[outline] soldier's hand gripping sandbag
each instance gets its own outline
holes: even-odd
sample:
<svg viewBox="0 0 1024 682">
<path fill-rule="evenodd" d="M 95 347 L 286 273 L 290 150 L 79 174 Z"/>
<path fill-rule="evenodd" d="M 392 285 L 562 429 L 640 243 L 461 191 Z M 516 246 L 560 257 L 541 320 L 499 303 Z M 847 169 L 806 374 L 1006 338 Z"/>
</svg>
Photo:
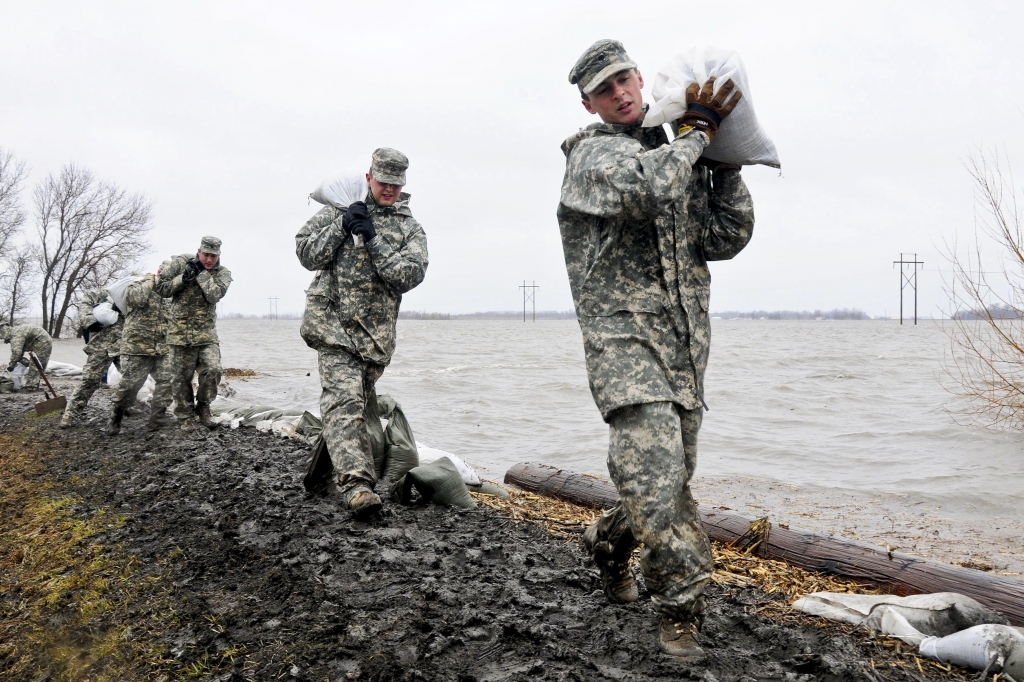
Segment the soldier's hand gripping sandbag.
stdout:
<svg viewBox="0 0 1024 682">
<path fill-rule="evenodd" d="M 201 272 L 205 269 L 197 258 L 194 258 L 187 261 L 182 273 L 182 281 L 186 283 L 193 281 L 198 275 Z"/>
<path fill-rule="evenodd" d="M 651 91 L 652 101 L 642 124 L 646 129 L 681 119 L 689 109 L 688 92 L 695 83 L 700 89 L 710 78 L 716 78 L 719 84 L 731 80 L 743 94 L 734 111 L 721 125 L 717 135 L 702 154 L 709 159 L 732 165 L 747 165 L 760 164 L 780 168 L 779 156 L 774 144 L 759 121 L 754 109 L 751 88 L 744 63 L 736 51 L 707 46 L 695 46 L 677 55 L 656 74 Z"/>
<path fill-rule="evenodd" d="M 376 231 L 371 219 L 368 215 L 367 217 L 354 219 L 350 224 L 350 228 L 352 235 L 361 236 L 366 243 L 373 240 L 376 235 Z"/>
<path fill-rule="evenodd" d="M 700 89 L 696 83 L 689 85 L 686 91 L 687 109 L 679 121 L 681 126 L 689 126 L 701 130 L 707 134 L 710 140 L 714 140 L 721 123 L 735 108 L 742 97 L 742 92 L 736 90 L 734 83 L 730 80 L 722 84 L 717 93 L 713 92 L 716 79 L 712 77 Z"/>
<path fill-rule="evenodd" d="M 344 213 L 343 224 L 347 226 L 351 224 L 354 220 L 361 219 L 365 219 L 369 217 L 369 213 L 365 202 L 361 201 L 357 201 L 349 205 Z"/>
</svg>

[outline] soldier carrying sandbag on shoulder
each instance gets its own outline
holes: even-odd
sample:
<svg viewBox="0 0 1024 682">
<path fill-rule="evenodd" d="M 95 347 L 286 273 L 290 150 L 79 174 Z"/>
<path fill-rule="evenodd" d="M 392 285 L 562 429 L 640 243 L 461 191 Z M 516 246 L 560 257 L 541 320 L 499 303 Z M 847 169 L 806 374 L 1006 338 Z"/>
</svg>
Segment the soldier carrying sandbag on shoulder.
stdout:
<svg viewBox="0 0 1024 682">
<path fill-rule="evenodd" d="M 161 265 L 154 290 L 160 297 L 171 299 L 166 340 L 169 354 L 168 360 L 171 376 L 171 391 L 175 405 L 175 414 L 184 429 L 196 428 L 199 423 L 209 429 L 216 427 L 209 407 L 216 397 L 222 373 L 219 339 L 216 329 L 216 307 L 227 291 L 232 281 L 231 272 L 220 264 L 221 240 L 212 236 L 204 236 L 196 253 L 175 256 Z M 193 392 L 192 377 L 198 371 L 198 390 Z"/>
<path fill-rule="evenodd" d="M 366 425 L 368 408 L 376 402 L 374 385 L 389 364 L 396 345 L 396 325 L 402 295 L 422 283 L 429 262 L 425 232 L 410 212 L 409 195 L 401 191 L 406 182 L 407 157 L 394 149 L 380 148 L 373 152 L 365 201 L 354 201 L 343 210 L 330 204 L 313 216 L 296 235 L 296 253 L 302 265 L 309 270 L 319 271 L 308 291 L 300 333 L 307 344 L 318 352 L 322 392 L 320 403 L 323 433 L 332 462 L 339 492 L 356 517 L 368 517 L 380 511 L 383 503 L 373 490 L 377 479 Z"/>
<path fill-rule="evenodd" d="M 60 428 L 67 428 L 75 425 L 82 414 L 90 399 L 105 381 L 111 364 L 119 365 L 120 342 L 124 321 L 123 312 L 118 309 L 105 288 L 97 288 L 84 293 L 78 306 L 79 312 L 79 324 L 86 342 L 84 350 L 88 358 L 83 369 L 82 380 L 72 393 L 59 424 Z M 99 310 L 104 307 L 108 308 L 104 312 L 111 317 L 105 321 L 97 318 Z"/>
<path fill-rule="evenodd" d="M 569 73 L 570 83 L 578 86 L 585 109 L 603 120 L 565 140 L 566 168 L 557 212 L 568 275 L 582 332 L 591 391 L 610 430 L 608 468 L 621 500 L 584 533 L 583 544 L 600 568 L 605 595 L 613 602 L 638 601 L 638 590 L 627 563 L 633 550 L 642 542 L 641 568 L 654 603 L 663 616 L 659 636 L 660 651 L 675 658 L 695 660 L 703 654 L 695 637 L 703 620 L 704 591 L 713 571 L 711 549 L 689 488 L 696 462 L 698 433 L 702 419 L 704 373 L 711 339 L 708 312 L 710 276 L 706 261 L 732 258 L 750 241 L 754 222 L 752 201 L 737 167 L 718 164 L 701 156 L 742 94 L 728 81 L 713 93 L 714 82 L 687 90 L 687 111 L 675 124 L 679 132 L 671 142 L 661 127 L 643 128 L 642 76 L 620 42 L 602 39 L 586 50 Z"/>
<path fill-rule="evenodd" d="M 148 428 L 153 432 L 168 423 L 166 412 L 172 401 L 171 392 L 171 380 L 172 374 L 166 340 L 169 302 L 157 293 L 155 275 L 149 274 L 128 287 L 125 296 L 125 302 L 128 309 L 123 328 L 120 347 L 120 369 L 123 375 L 112 400 L 112 406 L 106 429 L 108 435 L 119 434 L 122 420 L 148 376 L 153 376 L 154 384 Z"/>
</svg>

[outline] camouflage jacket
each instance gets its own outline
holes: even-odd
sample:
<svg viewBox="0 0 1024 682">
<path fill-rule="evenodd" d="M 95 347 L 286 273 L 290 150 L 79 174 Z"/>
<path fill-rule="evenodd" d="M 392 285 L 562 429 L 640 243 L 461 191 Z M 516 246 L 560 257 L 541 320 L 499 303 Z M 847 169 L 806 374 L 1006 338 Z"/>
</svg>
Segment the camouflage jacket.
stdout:
<svg viewBox="0 0 1024 682">
<path fill-rule="evenodd" d="M 84 349 L 87 354 L 105 353 L 110 356 L 119 356 L 120 341 L 124 323 L 124 315 L 118 310 L 118 318 L 116 323 L 98 331 L 89 333 L 89 339 Z M 79 303 L 79 323 L 81 328 L 85 330 L 97 321 L 92 310 L 98 305 L 109 300 L 109 294 L 105 289 L 99 288 L 85 292 Z"/>
<path fill-rule="evenodd" d="M 703 380 L 710 344 L 709 302 L 710 274 L 706 261 L 732 258 L 750 241 L 754 221 L 752 200 L 738 170 L 711 171 L 695 164 L 709 141 L 704 133 L 689 129 L 670 143 L 661 127 L 596 124 L 567 139 L 562 147 L 567 159 L 558 214 L 565 260 L 584 343 L 591 390 L 605 420 L 618 407 L 660 401 L 671 401 L 689 410 L 703 404 Z"/>
<path fill-rule="evenodd" d="M 186 263 L 196 255 L 184 254 L 172 258 L 161 265 L 159 280 L 155 288 L 159 296 L 172 299 L 168 315 L 167 344 L 186 346 L 219 344 L 216 328 L 216 305 L 225 295 L 232 280 L 230 271 L 218 264 L 210 270 L 204 270 L 191 282 L 183 283 L 182 275 Z"/>
<path fill-rule="evenodd" d="M 165 354 L 167 350 L 165 341 L 167 334 L 167 307 L 164 299 L 156 292 L 153 280 L 145 279 L 130 286 L 126 293 L 126 301 L 130 311 L 125 320 L 120 349 L 122 355 L 156 356 Z"/>
<path fill-rule="evenodd" d="M 304 268 L 319 271 L 307 291 L 306 306 L 300 332 L 307 345 L 319 351 L 344 350 L 372 363 L 388 365 L 395 349 L 397 318 L 402 295 L 422 282 L 428 265 L 426 235 L 409 210 L 409 195 L 404 192 L 392 207 L 379 207 L 369 193 L 366 202 L 376 233 L 374 240 L 356 248 L 352 237 L 342 225 L 344 211 L 328 206 L 316 213 L 296 235 L 296 253 Z"/>
<path fill-rule="evenodd" d="M 12 328 L 10 341 L 11 349 L 10 362 L 16 362 L 23 359 L 26 353 L 30 351 L 38 353 L 42 350 L 52 348 L 52 339 L 44 328 L 33 325 L 17 325 Z M 27 363 L 32 366 L 26 357 Z"/>
</svg>

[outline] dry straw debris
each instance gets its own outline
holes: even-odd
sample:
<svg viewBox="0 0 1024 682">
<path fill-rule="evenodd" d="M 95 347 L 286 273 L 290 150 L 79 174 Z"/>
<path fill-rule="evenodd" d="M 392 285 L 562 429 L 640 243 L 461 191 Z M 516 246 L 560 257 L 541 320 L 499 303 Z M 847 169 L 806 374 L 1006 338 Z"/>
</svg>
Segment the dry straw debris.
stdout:
<svg viewBox="0 0 1024 682">
<path fill-rule="evenodd" d="M 900 679 L 974 680 L 977 673 L 919 657 L 911 647 L 894 638 L 879 637 L 853 626 L 806 615 L 791 608 L 789 603 L 809 593 L 821 591 L 869 594 L 878 594 L 879 590 L 872 586 L 804 570 L 786 563 L 756 556 L 756 550 L 767 536 L 771 526 L 766 517 L 752 522 L 750 531 L 733 546 L 713 541 L 715 570 L 711 579 L 718 585 L 737 588 L 752 587 L 771 595 L 781 595 L 784 599 L 767 600 L 754 608 L 757 614 L 778 622 L 809 623 L 842 631 L 859 642 L 870 657 L 871 668 L 880 680 L 888 679 L 887 673 L 898 674 Z M 577 505 L 541 495 L 510 489 L 508 500 L 481 493 L 471 493 L 478 504 L 493 509 L 518 521 L 536 523 L 553 535 L 572 541 L 600 516 L 601 510 Z"/>
</svg>

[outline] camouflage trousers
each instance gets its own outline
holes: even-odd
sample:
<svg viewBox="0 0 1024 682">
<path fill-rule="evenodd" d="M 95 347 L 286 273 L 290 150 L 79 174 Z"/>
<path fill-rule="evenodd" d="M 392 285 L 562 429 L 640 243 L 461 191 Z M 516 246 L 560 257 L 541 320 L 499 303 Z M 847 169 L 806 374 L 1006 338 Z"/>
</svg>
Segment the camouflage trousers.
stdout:
<svg viewBox="0 0 1024 682">
<path fill-rule="evenodd" d="M 41 381 L 41 377 L 39 372 L 35 365 L 29 358 L 29 351 L 34 353 L 45 370 L 52 351 L 52 342 L 44 347 L 29 349 L 26 350 L 24 355 L 20 361 L 20 364 L 26 364 L 28 368 L 23 381 L 23 388 L 39 388 Z"/>
<path fill-rule="evenodd" d="M 89 354 L 83 371 L 81 383 L 74 390 L 65 410 L 65 414 L 74 417 L 80 416 L 93 394 L 104 383 L 110 364 L 121 365 L 117 355 L 112 355 L 106 351 L 98 351 Z"/>
<path fill-rule="evenodd" d="M 168 360 L 171 377 L 171 393 L 175 403 L 174 414 L 179 419 L 188 419 L 194 417 L 195 404 L 210 404 L 217 397 L 218 385 L 222 376 L 221 358 L 219 344 L 208 344 L 195 346 L 168 345 Z M 198 389 L 193 392 L 192 377 L 198 371 Z"/>
<path fill-rule="evenodd" d="M 376 399 L 375 384 L 384 371 L 384 366 L 368 362 L 344 352 L 330 353 L 320 351 L 319 356 L 319 372 L 322 389 L 320 407 L 323 426 L 322 434 L 326 441 L 336 475 L 339 492 L 346 499 L 357 486 L 367 486 L 372 490 L 377 481 L 371 444 L 366 425 L 369 413 L 376 411 Z"/>
<path fill-rule="evenodd" d="M 163 416 L 172 402 L 171 389 L 171 372 L 167 354 L 157 356 L 129 355 L 121 354 L 120 359 L 120 368 L 123 375 L 112 400 L 112 408 L 124 410 L 132 406 L 139 391 L 145 383 L 148 376 L 153 376 L 155 384 L 151 404 L 151 414 Z"/>
<path fill-rule="evenodd" d="M 685 410 L 668 401 L 624 407 L 611 415 L 608 469 L 620 496 L 620 502 L 595 522 L 596 542 L 587 549 L 598 564 L 619 565 L 626 563 L 638 543 L 643 543 L 640 565 L 654 604 L 663 614 L 682 621 L 700 617 L 704 607 L 703 592 L 712 574 L 713 562 L 710 546 L 689 488 L 689 482 L 696 466 L 697 438 L 702 419 L 701 410 Z"/>
</svg>

